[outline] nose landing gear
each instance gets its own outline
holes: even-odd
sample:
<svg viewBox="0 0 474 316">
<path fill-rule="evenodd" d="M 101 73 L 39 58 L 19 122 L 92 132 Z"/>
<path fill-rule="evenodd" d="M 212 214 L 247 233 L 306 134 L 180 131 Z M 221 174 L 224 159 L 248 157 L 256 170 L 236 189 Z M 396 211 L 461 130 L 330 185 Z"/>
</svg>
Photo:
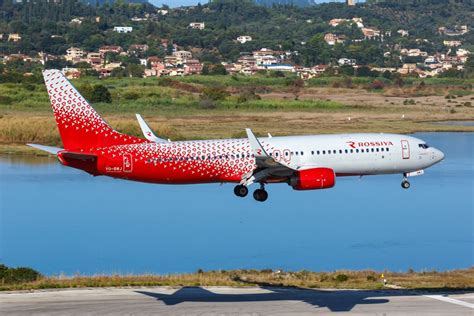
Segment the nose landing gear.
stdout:
<svg viewBox="0 0 474 316">
<path fill-rule="evenodd" d="M 410 187 L 410 183 L 407 178 L 406 174 L 404 174 L 403 179 L 401 183 L 401 187 L 404 189 L 409 189 Z"/>
</svg>

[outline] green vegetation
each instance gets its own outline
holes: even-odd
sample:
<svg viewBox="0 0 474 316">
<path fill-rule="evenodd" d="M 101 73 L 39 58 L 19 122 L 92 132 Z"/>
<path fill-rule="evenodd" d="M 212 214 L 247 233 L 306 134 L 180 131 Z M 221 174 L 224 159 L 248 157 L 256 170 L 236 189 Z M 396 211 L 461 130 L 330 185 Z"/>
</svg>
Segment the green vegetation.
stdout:
<svg viewBox="0 0 474 316">
<path fill-rule="evenodd" d="M 141 136 L 141 132 L 133 114 L 142 113 L 158 135 L 175 140 L 235 137 L 246 137 L 242 132 L 245 127 L 252 126 L 257 133 L 280 135 L 324 133 L 369 132 L 386 132 L 403 133 L 419 131 L 472 131 L 473 127 L 432 125 L 430 121 L 474 119 L 472 108 L 472 86 L 474 79 L 444 78 L 418 79 L 405 77 L 401 86 L 398 81 L 379 77 L 320 77 L 304 82 L 294 76 L 276 76 L 272 73 L 262 73 L 252 77 L 240 75 L 228 76 L 217 75 L 170 78 L 109 78 L 100 80 L 93 77 L 83 77 L 72 82 L 115 129 L 131 135 Z M 23 145 L 30 142 L 61 146 L 44 83 L 29 82 L 0 83 L 0 153 L 36 153 Z"/>
<path fill-rule="evenodd" d="M 188 77 L 173 79 L 168 78 L 159 80 L 155 78 L 142 79 L 128 78 L 100 80 L 89 77 L 82 78 L 73 82 L 84 97 L 94 104 L 97 109 L 106 113 L 127 113 L 157 111 L 168 113 L 173 113 L 185 110 L 219 109 L 223 110 L 228 109 L 263 110 L 275 109 L 288 110 L 298 110 L 339 109 L 343 107 L 340 103 L 334 101 L 318 100 L 299 100 L 265 99 L 260 98 L 260 91 L 264 94 L 271 92 L 273 87 L 278 90 L 285 89 L 292 93 L 293 86 L 287 84 L 293 80 L 275 82 L 274 78 L 256 78 L 255 82 L 266 83 L 266 86 L 257 86 L 245 76 L 238 76 L 238 80 L 220 80 L 221 76 L 202 76 L 197 78 L 206 78 L 207 80 L 192 80 Z M 50 105 L 44 84 L 19 84 L 9 83 L 0 85 L 0 111 L 44 111 L 49 109 Z M 203 107 L 203 100 L 212 100 L 212 107 Z M 240 80 L 245 81 L 249 84 L 240 86 Z M 247 86 L 254 87 L 248 91 Z M 214 84 L 219 81 L 219 85 Z"/>
<path fill-rule="evenodd" d="M 309 65 L 333 62 L 342 57 L 356 59 L 359 64 L 385 66 L 399 66 L 401 62 L 396 47 L 419 48 L 432 54 L 446 50 L 443 44 L 444 36 L 438 33 L 439 26 L 470 25 L 472 18 L 471 13 L 474 9 L 472 1 L 389 1 L 371 4 L 363 2 L 352 8 L 342 3 L 326 3 L 303 8 L 290 4 L 277 4 L 267 7 L 261 6 L 250 0 L 215 0 L 203 5 L 186 8 L 168 9 L 167 15 L 160 15 L 152 4 L 140 4 L 117 1 L 99 6 L 85 4 L 78 0 L 64 0 L 59 3 L 45 0 L 17 2 L 12 0 L 0 1 L 0 28 L 4 34 L 20 33 L 23 39 L 18 42 L 0 41 L 0 53 L 23 53 L 31 56 L 39 52 L 62 56 L 71 45 L 90 51 L 97 51 L 102 45 L 118 45 L 126 49 L 132 44 L 146 43 L 151 47 L 148 51 L 129 57 L 109 56 L 108 60 L 119 60 L 126 65 L 125 75 L 129 75 L 139 70 L 128 65 L 138 64 L 136 57 L 158 56 L 162 57 L 170 53 L 171 46 L 163 46 L 161 40 L 165 39 L 186 49 L 194 48 L 195 56 L 210 65 L 225 61 L 235 61 L 242 52 L 249 52 L 265 47 L 299 53 L 289 57 L 294 64 Z M 334 28 L 327 24 L 329 20 L 335 18 L 351 19 L 360 16 L 366 26 L 376 28 L 383 32 L 391 32 L 391 36 L 384 36 L 384 40 L 376 39 L 359 42 L 355 41 L 364 38 L 361 30 L 355 24 L 343 23 Z M 325 32 L 332 32 L 345 37 L 345 43 L 329 46 L 322 37 Z M 459 37 L 465 43 L 462 47 L 472 50 L 474 31 Z M 113 32 L 113 27 L 120 25 L 132 26 L 135 31 L 125 34 Z M 205 22 L 205 30 L 189 29 L 189 22 Z M 223 67 L 206 67 L 205 71 L 212 74 L 225 73 Z M 254 40 L 241 44 L 234 40 L 240 35 L 249 35 Z M 46 67 L 65 67 L 64 61 L 49 60 Z M 400 29 L 410 30 L 410 36 L 404 37 L 396 33 Z M 450 76 L 458 76 L 459 72 L 453 71 L 446 74 Z M 132 21 L 132 17 L 147 18 L 142 21 Z M 71 23 L 72 18 L 81 18 L 80 23 Z M 420 62 L 413 58 L 406 58 L 405 62 Z M 383 57 L 386 50 L 391 53 L 390 57 Z M 421 43 L 416 39 L 427 39 Z"/>
<path fill-rule="evenodd" d="M 25 267 L 21 267 L 11 268 L 4 265 L 0 263 L 0 287 L 6 285 L 6 286 L 19 284 L 23 284 L 36 281 L 44 277 L 41 274 L 33 269 Z"/>
<path fill-rule="evenodd" d="M 0 290 L 24 290 L 58 288 L 105 287 L 142 286 L 284 286 L 310 288 L 337 288 L 380 289 L 384 288 L 381 277 L 381 272 L 369 270 L 361 271 L 352 271 L 348 270 L 329 272 L 313 272 L 304 270 L 295 272 L 272 271 L 271 269 L 257 270 L 204 271 L 200 268 L 196 273 L 161 275 L 104 275 L 86 276 L 76 275 L 72 277 L 62 276 L 43 277 L 39 276 L 35 279 L 26 279 L 20 282 L 0 283 Z M 389 284 L 411 289 L 437 289 L 470 290 L 474 289 L 474 269 L 470 269 L 441 272 L 435 271 L 424 271 L 416 272 L 411 270 L 405 273 L 382 271 Z"/>
</svg>

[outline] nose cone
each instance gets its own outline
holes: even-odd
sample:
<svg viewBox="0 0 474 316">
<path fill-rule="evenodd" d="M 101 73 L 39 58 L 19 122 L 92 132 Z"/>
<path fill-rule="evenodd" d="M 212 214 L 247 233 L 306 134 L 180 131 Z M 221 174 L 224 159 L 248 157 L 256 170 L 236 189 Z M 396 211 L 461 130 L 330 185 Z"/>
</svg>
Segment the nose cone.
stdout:
<svg viewBox="0 0 474 316">
<path fill-rule="evenodd" d="M 440 150 L 436 149 L 434 149 L 433 154 L 435 157 L 436 162 L 438 162 L 442 161 L 445 157 L 444 153 Z"/>
</svg>

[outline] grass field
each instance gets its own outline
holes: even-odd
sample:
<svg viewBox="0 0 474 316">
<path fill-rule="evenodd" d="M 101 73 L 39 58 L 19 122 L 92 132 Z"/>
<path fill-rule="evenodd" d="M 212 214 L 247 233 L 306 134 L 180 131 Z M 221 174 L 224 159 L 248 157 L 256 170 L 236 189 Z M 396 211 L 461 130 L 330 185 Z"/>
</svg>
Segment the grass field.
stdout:
<svg viewBox="0 0 474 316">
<path fill-rule="evenodd" d="M 276 78 L 257 75 L 253 77 L 237 76 L 192 76 L 172 79 L 145 78 L 112 78 L 104 80 L 83 78 L 72 82 L 81 92 L 86 86 L 101 84 L 107 86 L 112 96 L 112 103 L 94 103 L 94 107 L 117 130 L 137 136 L 141 134 L 133 113 L 141 113 L 159 136 L 176 140 L 211 138 L 244 137 L 244 128 L 251 127 L 259 134 L 286 135 L 323 133 L 376 132 L 410 133 L 420 131 L 474 131 L 472 126 L 435 125 L 430 122 L 450 120 L 474 120 L 474 98 L 471 80 L 434 78 L 426 79 L 420 88 L 420 79 L 407 78 L 405 87 L 389 85 L 378 91 L 369 90 L 365 86 L 372 78 L 353 78 L 351 87 L 338 86 L 333 88 L 334 83 L 345 79 L 338 77 L 313 78 L 303 86 L 294 86 L 294 78 Z M 0 84 L 0 153 L 36 153 L 23 145 L 29 142 L 56 145 L 61 145 L 44 84 Z M 207 100 L 202 96 L 209 87 L 218 87 L 227 94 L 218 100 Z"/>
<path fill-rule="evenodd" d="M 253 270 L 211 271 L 207 272 L 199 271 L 195 273 L 185 274 L 159 275 L 108 275 L 82 276 L 78 275 L 71 277 L 64 276 L 42 277 L 36 281 L 14 284 L 0 284 L 0 290 L 25 290 L 55 288 L 113 287 L 146 286 L 253 286 L 257 285 L 264 286 L 289 286 L 307 288 L 343 288 L 366 289 L 384 289 L 383 280 L 381 276 L 382 272 L 389 285 L 399 287 L 413 289 L 456 289 L 461 290 L 474 289 L 474 268 L 469 269 L 440 272 L 435 271 L 413 272 L 394 272 L 365 270 L 361 271 L 348 271 L 344 270 L 329 272 L 312 272 L 308 271 L 288 272 L 275 272 L 271 270 Z"/>
</svg>

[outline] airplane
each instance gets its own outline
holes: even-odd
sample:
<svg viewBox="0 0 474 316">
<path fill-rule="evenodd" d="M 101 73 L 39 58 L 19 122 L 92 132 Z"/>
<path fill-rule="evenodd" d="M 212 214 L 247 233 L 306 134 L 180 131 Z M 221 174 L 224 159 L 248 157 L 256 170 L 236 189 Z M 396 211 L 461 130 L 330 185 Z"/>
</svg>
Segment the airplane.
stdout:
<svg viewBox="0 0 474 316">
<path fill-rule="evenodd" d="M 250 128 L 245 129 L 248 138 L 182 141 L 174 141 L 160 138 L 155 135 L 140 115 L 136 115 L 145 138 L 126 135 L 112 129 L 80 94 L 59 70 L 44 70 L 43 76 L 64 148 L 60 148 L 35 144 L 27 145 L 56 155 L 60 163 L 66 166 L 83 170 L 94 176 L 103 175 L 122 179 L 152 183 L 165 184 L 235 183 L 234 192 L 237 197 L 244 197 L 248 195 L 250 185 L 255 183 L 260 185 L 253 193 L 254 200 L 262 202 L 269 197 L 264 185 L 275 183 L 287 183 L 295 190 L 315 190 L 335 187 L 336 177 L 392 174 L 403 174 L 401 187 L 407 190 L 410 186 L 408 177 L 422 175 L 425 169 L 444 159 L 444 153 L 420 139 L 405 135 L 373 133 L 271 137 L 257 138 Z"/>
</svg>

